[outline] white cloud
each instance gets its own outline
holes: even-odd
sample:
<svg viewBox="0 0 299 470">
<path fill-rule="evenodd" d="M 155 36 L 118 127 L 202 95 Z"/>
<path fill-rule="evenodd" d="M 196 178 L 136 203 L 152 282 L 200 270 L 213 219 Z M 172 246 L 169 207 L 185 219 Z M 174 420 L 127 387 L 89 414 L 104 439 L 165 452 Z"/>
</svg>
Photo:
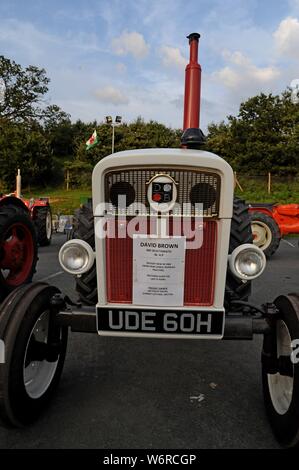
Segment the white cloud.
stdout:
<svg viewBox="0 0 299 470">
<path fill-rule="evenodd" d="M 44 42 L 50 44 L 55 47 L 56 39 L 36 29 L 32 24 L 12 19 L 2 21 L 0 32 L 0 43 L 2 51 L 7 43 L 10 50 L 24 51 L 31 59 L 38 60 L 42 56 L 43 46 Z"/>
<path fill-rule="evenodd" d="M 180 51 L 179 48 L 176 48 L 168 46 L 162 46 L 160 50 L 162 58 L 162 62 L 164 66 L 169 67 L 174 67 L 183 68 L 187 65 L 187 61 L 183 56 Z"/>
<path fill-rule="evenodd" d="M 113 39 L 112 42 L 112 48 L 117 55 L 123 55 L 132 54 L 135 58 L 140 59 L 144 58 L 148 54 L 149 48 L 144 39 L 143 35 L 135 31 L 131 32 L 124 31 L 120 36 Z"/>
<path fill-rule="evenodd" d="M 299 20 L 294 17 L 287 17 L 279 24 L 278 28 L 274 33 L 274 37 L 276 44 L 277 49 L 279 53 L 283 56 L 285 55 L 299 60 Z"/>
<path fill-rule="evenodd" d="M 299 0 L 290 0 L 288 1 L 289 5 L 289 8 L 291 12 L 291 13 L 295 13 L 295 14 L 299 12 Z"/>
<path fill-rule="evenodd" d="M 15 19 L 9 19 L 1 21 L 0 36 L 0 49 L 15 56 L 23 56 L 26 61 L 39 64 L 48 62 L 50 59 L 56 62 L 57 66 L 62 57 L 68 63 L 80 54 L 95 53 L 103 52 L 103 50 L 98 44 L 98 40 L 95 34 L 82 32 L 75 34 L 68 32 L 61 36 L 47 33 L 36 28 L 32 23 Z"/>
<path fill-rule="evenodd" d="M 263 67 L 258 67 L 247 57 L 239 51 L 232 53 L 226 51 L 223 56 L 230 64 L 213 74 L 214 78 L 223 83 L 227 87 L 233 90 L 242 92 L 246 91 L 250 92 L 263 86 L 272 83 L 280 76 L 280 72 L 278 68 L 273 66 Z"/>
<path fill-rule="evenodd" d="M 116 69 L 118 73 L 125 73 L 127 69 L 127 66 L 123 63 L 119 62 L 121 63 L 117 63 L 115 66 Z"/>
<path fill-rule="evenodd" d="M 127 104 L 129 101 L 128 97 L 124 95 L 121 91 L 116 88 L 112 86 L 106 86 L 101 89 L 96 90 L 94 93 L 96 97 L 100 102 L 105 103 L 116 104 L 114 105 L 121 104 Z"/>
</svg>

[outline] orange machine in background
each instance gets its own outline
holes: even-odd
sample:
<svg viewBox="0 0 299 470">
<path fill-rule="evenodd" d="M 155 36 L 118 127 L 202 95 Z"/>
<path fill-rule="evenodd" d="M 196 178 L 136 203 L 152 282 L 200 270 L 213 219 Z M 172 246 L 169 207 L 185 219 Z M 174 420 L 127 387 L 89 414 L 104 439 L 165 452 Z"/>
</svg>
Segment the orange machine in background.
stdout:
<svg viewBox="0 0 299 470">
<path fill-rule="evenodd" d="M 278 248 L 282 237 L 289 234 L 299 234 L 299 204 L 276 204 L 257 203 L 253 204 L 250 204 L 250 210 L 252 222 L 252 228 L 254 239 L 254 243 L 261 248 L 268 257 L 274 254 Z"/>
</svg>

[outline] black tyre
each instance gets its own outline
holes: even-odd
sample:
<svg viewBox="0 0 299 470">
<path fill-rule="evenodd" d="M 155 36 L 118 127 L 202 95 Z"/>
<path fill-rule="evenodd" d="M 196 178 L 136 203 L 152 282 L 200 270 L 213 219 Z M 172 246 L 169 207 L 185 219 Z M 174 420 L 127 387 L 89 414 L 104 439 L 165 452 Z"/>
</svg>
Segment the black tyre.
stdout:
<svg viewBox="0 0 299 470">
<path fill-rule="evenodd" d="M 251 221 L 248 210 L 248 205 L 242 200 L 234 197 L 233 210 L 233 215 L 231 223 L 231 229 L 229 247 L 229 254 L 231 254 L 233 250 L 242 244 L 254 242 L 251 229 Z M 232 300 L 238 300 L 247 301 L 251 291 L 251 282 L 244 282 L 234 277 L 228 269 L 227 274 L 226 283 L 225 300 L 226 308 L 229 309 L 229 305 Z"/>
<path fill-rule="evenodd" d="M 33 224 L 27 212 L 22 208 L 12 204 L 0 206 L 0 298 L 1 300 L 14 289 L 23 284 L 31 282 L 33 275 L 35 272 L 37 260 L 37 243 L 35 229 Z"/>
<path fill-rule="evenodd" d="M 74 228 L 72 237 L 81 239 L 85 241 L 95 250 L 94 223 L 92 208 L 91 204 L 86 204 L 76 211 L 75 216 Z M 86 305 L 95 305 L 97 302 L 97 281 L 96 264 L 94 263 L 93 267 L 87 272 L 83 274 L 78 278 L 76 278 L 76 288 L 81 302 Z"/>
<path fill-rule="evenodd" d="M 38 242 L 40 246 L 46 246 L 50 245 L 52 236 L 52 217 L 51 208 L 48 206 L 44 207 L 37 207 L 35 210 L 35 216 L 34 221 L 37 233 Z"/>
<path fill-rule="evenodd" d="M 5 362 L 0 364 L 0 416 L 5 423 L 15 426 L 23 426 L 34 422 L 45 408 L 57 387 L 59 382 L 65 358 L 67 342 L 67 328 L 56 327 L 55 334 L 55 349 L 49 347 L 48 327 L 51 314 L 49 309 L 51 296 L 60 291 L 56 288 L 43 283 L 36 283 L 16 290 L 7 298 L 2 306 L 0 316 L 0 337 L 5 345 Z"/>
<path fill-rule="evenodd" d="M 267 257 L 271 257 L 277 250 L 279 246 L 281 239 L 281 234 L 278 226 L 275 220 L 270 216 L 261 212 L 251 212 L 251 221 L 253 236 L 253 243 L 264 251 L 264 253 Z"/>
<path fill-rule="evenodd" d="M 262 374 L 264 401 L 267 414 L 274 433 L 280 444 L 286 447 L 299 447 L 299 337 L 299 296 L 295 294 L 279 296 L 274 302 L 279 311 L 279 317 L 270 334 L 266 335 L 264 339 L 262 359 Z M 269 356 L 269 352 L 274 349 L 275 356 L 270 363 L 266 360 Z"/>
</svg>

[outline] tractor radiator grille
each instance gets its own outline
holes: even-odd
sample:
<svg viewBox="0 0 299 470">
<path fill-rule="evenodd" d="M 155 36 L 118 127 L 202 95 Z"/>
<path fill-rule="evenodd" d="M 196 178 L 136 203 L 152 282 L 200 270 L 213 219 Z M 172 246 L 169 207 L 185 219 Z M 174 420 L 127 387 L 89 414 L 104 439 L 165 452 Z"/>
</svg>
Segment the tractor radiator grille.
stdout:
<svg viewBox="0 0 299 470">
<path fill-rule="evenodd" d="M 197 249 L 187 249 L 185 261 L 184 300 L 184 306 L 212 306 L 214 298 L 214 285 L 217 239 L 217 222 L 213 220 L 208 220 L 203 223 L 203 243 L 201 247 Z M 133 239 L 127 236 L 124 238 L 106 238 L 106 290 L 108 303 L 121 303 L 128 304 L 132 303 L 133 249 Z M 172 235 L 172 229 L 170 226 L 169 235 Z"/>
<path fill-rule="evenodd" d="M 197 168 L 181 169 L 172 169 L 160 167 L 142 169 L 144 168 L 140 167 L 135 169 L 131 168 L 110 171 L 105 174 L 105 201 L 107 205 L 106 213 L 111 214 L 119 214 L 133 216 L 137 213 L 140 215 L 146 215 L 150 213 L 150 208 L 147 199 L 147 184 L 153 177 L 159 174 L 169 175 L 177 184 L 177 202 L 181 208 L 179 213 L 188 216 L 201 216 L 205 218 L 217 217 L 219 210 L 220 188 L 221 181 L 219 175 L 213 172 Z M 119 195 L 126 195 L 126 203 L 127 207 L 121 208 L 117 208 Z M 142 204 L 143 208 L 136 210 L 136 204 Z M 201 209 L 197 204 L 202 204 Z"/>
</svg>

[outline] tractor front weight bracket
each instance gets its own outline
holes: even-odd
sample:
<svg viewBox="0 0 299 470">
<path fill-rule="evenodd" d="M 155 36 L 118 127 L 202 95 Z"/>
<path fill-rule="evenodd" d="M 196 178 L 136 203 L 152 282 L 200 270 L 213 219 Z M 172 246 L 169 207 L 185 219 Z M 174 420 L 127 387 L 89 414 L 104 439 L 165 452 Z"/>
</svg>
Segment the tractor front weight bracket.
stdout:
<svg viewBox="0 0 299 470">
<path fill-rule="evenodd" d="M 54 295 L 51 300 L 52 321 L 50 325 L 49 332 L 53 339 L 50 344 L 55 344 L 55 325 L 61 327 L 70 327 L 71 331 L 76 332 L 97 333 L 96 310 L 95 306 L 83 306 L 70 300 L 67 296 L 60 293 Z M 273 337 L 269 333 L 271 332 L 278 314 L 276 307 L 272 304 L 265 304 L 260 308 L 265 314 L 255 315 L 248 313 L 248 308 L 245 306 L 241 309 L 232 313 L 226 313 L 224 334 L 223 339 L 230 340 L 252 340 L 255 334 L 262 334 L 266 336 Z"/>
<path fill-rule="evenodd" d="M 291 377 L 293 376 L 293 364 L 292 364 L 289 356 L 285 356 L 281 355 L 278 359 L 277 354 L 277 341 L 276 328 L 277 320 L 279 320 L 279 311 L 275 305 L 271 303 L 268 303 L 263 306 L 265 310 L 265 316 L 268 323 L 269 327 L 264 339 L 262 354 L 261 358 L 263 366 L 267 371 L 268 374 L 273 374 L 280 373 L 280 375 Z"/>
</svg>

